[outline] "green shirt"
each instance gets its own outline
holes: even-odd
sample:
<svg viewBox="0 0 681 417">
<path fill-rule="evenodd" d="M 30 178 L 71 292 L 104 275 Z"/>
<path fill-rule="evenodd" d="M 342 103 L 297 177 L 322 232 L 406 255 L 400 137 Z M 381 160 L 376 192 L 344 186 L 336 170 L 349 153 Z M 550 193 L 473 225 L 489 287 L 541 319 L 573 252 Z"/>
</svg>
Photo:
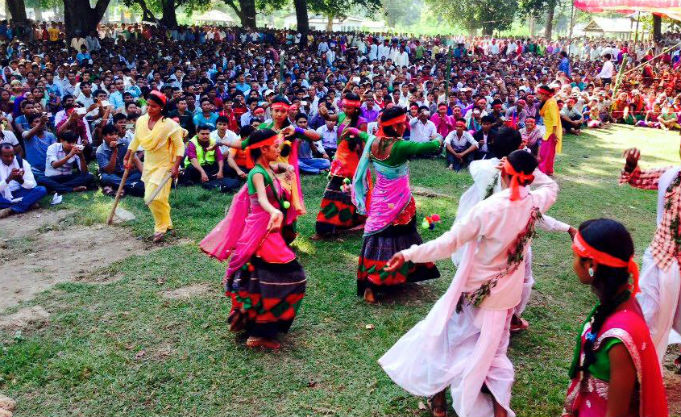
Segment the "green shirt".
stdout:
<svg viewBox="0 0 681 417">
<path fill-rule="evenodd" d="M 440 143 L 438 140 L 434 140 L 426 142 L 415 142 L 404 140 L 397 140 L 392 146 L 389 157 L 384 160 L 378 160 L 374 159 L 375 162 L 394 167 L 398 166 L 406 162 L 410 156 L 415 155 L 428 154 L 436 152 L 440 149 Z M 363 132 L 359 135 L 365 142 L 368 137 L 367 132 Z"/>
</svg>

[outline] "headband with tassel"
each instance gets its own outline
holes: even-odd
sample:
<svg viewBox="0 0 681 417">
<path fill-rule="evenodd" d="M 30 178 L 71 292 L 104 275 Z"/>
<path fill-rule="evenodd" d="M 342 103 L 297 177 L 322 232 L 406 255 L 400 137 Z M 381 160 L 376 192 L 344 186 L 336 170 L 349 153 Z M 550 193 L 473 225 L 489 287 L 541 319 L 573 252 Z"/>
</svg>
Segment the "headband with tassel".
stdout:
<svg viewBox="0 0 681 417">
<path fill-rule="evenodd" d="M 510 191 L 510 200 L 515 201 L 520 199 L 520 182 L 531 182 L 535 179 L 533 174 L 525 174 L 521 172 L 517 172 L 510 162 L 507 159 L 503 168 L 504 173 L 511 176 Z"/>
<path fill-rule="evenodd" d="M 406 113 L 386 121 L 380 121 L 379 124 L 379 129 L 376 134 L 376 136 L 380 137 L 384 137 L 386 136 L 383 130 L 384 127 L 389 126 L 405 123 L 407 115 L 406 116 Z"/>
</svg>

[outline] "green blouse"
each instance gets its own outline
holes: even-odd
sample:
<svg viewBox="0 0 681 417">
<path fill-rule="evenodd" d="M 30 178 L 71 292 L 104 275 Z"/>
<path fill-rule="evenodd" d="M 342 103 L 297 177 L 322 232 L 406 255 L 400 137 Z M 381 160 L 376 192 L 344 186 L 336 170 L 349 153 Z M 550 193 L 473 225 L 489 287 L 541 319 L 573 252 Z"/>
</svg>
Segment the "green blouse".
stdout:
<svg viewBox="0 0 681 417">
<path fill-rule="evenodd" d="M 404 140 L 398 140 L 393 144 L 388 158 L 384 160 L 379 160 L 372 158 L 374 162 L 393 167 L 399 166 L 407 161 L 410 156 L 415 155 L 430 154 L 436 152 L 440 149 L 440 143 L 438 140 L 434 140 L 426 142 L 415 142 Z"/>
</svg>

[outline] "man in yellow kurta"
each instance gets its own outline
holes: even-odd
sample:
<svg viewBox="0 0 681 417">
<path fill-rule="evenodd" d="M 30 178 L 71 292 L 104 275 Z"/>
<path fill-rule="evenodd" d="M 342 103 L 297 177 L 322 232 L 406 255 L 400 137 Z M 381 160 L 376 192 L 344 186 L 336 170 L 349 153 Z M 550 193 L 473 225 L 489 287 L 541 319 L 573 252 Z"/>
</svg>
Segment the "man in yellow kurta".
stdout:
<svg viewBox="0 0 681 417">
<path fill-rule="evenodd" d="M 543 120 L 545 128 L 543 140 L 539 152 L 539 163 L 538 168 L 547 175 L 553 175 L 554 171 L 555 152 L 562 153 L 562 127 L 559 109 L 556 101 L 553 97 L 553 89 L 545 85 L 538 87 L 536 93 L 541 102 L 541 105 L 539 113 Z"/>
<path fill-rule="evenodd" d="M 146 202 L 160 185 L 164 187 L 148 205 L 154 219 L 155 224 L 153 240 L 156 243 L 162 241 L 166 232 L 173 228 L 170 212 L 169 198 L 171 187 L 171 180 L 162 185 L 165 175 L 170 174 L 173 179 L 178 177 L 180 164 L 184 156 L 185 148 L 183 141 L 183 129 L 173 120 L 162 116 L 162 112 L 167 100 L 164 94 L 157 91 L 152 91 L 149 96 L 147 107 L 149 112 L 137 119 L 134 138 L 130 144 L 125 159 L 126 167 L 130 160 L 130 155 L 141 146 L 145 151 L 142 179 L 145 185 L 145 200 Z"/>
</svg>

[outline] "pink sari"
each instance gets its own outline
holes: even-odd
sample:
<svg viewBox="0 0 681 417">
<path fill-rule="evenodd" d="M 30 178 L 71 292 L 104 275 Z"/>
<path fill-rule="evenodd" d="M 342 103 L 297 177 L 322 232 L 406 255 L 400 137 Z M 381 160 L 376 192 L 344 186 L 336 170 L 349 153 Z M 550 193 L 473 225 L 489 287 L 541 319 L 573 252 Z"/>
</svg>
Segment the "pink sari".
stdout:
<svg viewBox="0 0 681 417">
<path fill-rule="evenodd" d="M 223 262 L 231 256 L 225 276 L 225 280 L 250 260 L 253 255 L 260 257 L 263 261 L 270 263 L 287 263 L 293 261 L 296 257 L 292 250 L 287 246 L 280 232 L 268 234 L 267 230 L 270 214 L 261 207 L 257 199 L 257 194 L 248 195 L 248 185 L 244 184 L 240 191 L 235 195 L 227 215 L 200 243 L 200 247 L 206 254 Z M 269 202 L 279 209 L 279 204 L 269 184 L 266 189 Z M 289 216 L 296 216 L 292 206 L 287 211 L 287 225 Z M 273 185 L 281 192 L 279 182 L 275 178 Z"/>
<path fill-rule="evenodd" d="M 391 225 L 413 198 L 410 190 L 408 170 L 406 174 L 398 176 L 394 179 L 390 179 L 383 170 L 397 171 L 395 168 L 385 167 L 379 164 L 374 164 L 376 175 L 376 181 L 369 200 L 369 207 L 367 213 L 368 217 L 364 229 L 364 236 L 378 233 Z"/>
<path fill-rule="evenodd" d="M 615 337 L 621 341 L 629 353 L 636 369 L 638 391 L 634 396 L 638 402 L 638 412 L 630 417 L 668 417 L 666 394 L 656 351 L 647 326 L 638 307 L 638 303 L 634 301 L 637 311 L 630 309 L 623 310 L 615 313 L 606 320 L 601 329 L 594 345 L 596 351 L 606 339 Z M 607 413 L 609 383 L 585 374 L 579 371 L 572 380 L 568 389 L 563 417 L 605 417 Z M 590 331 L 591 325 L 587 324 L 582 331 L 579 358 L 584 358 L 584 344 L 586 340 L 586 334 Z"/>
</svg>

